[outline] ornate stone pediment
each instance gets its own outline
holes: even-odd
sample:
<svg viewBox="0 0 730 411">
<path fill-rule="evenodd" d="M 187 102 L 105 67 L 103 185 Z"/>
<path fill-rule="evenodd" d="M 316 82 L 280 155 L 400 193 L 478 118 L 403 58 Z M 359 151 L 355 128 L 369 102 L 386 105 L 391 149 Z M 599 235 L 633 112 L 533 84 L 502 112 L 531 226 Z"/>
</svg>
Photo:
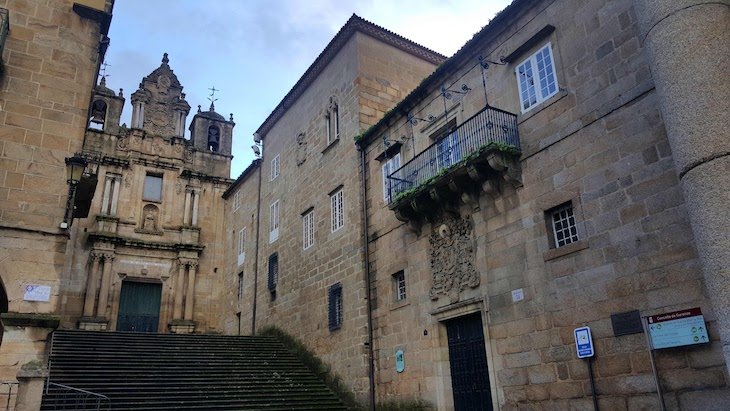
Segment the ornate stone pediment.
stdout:
<svg viewBox="0 0 730 411">
<path fill-rule="evenodd" d="M 474 243 L 472 239 L 472 226 L 471 221 L 458 217 L 448 217 L 440 224 L 434 224 L 434 229 L 429 238 L 431 258 L 432 282 L 430 297 L 435 300 L 442 296 L 448 296 L 453 304 L 459 301 L 461 291 L 467 288 L 474 288 L 480 285 L 480 277 L 474 267 Z"/>
</svg>

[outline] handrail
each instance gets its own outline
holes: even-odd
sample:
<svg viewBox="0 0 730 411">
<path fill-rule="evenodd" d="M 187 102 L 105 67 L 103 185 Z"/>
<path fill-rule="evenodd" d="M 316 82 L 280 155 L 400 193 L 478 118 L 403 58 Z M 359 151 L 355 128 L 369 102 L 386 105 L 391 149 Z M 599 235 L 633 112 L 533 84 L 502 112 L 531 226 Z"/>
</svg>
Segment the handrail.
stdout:
<svg viewBox="0 0 730 411">
<path fill-rule="evenodd" d="M 400 193 L 420 186 L 429 180 L 439 176 L 474 153 L 490 145 L 505 145 L 520 151 L 520 145 L 516 115 L 493 107 L 487 106 L 454 129 L 387 176 L 389 199 L 390 204 L 394 203 Z"/>
<path fill-rule="evenodd" d="M 59 388 L 61 392 L 53 392 L 61 398 L 54 398 L 54 400 L 49 402 L 53 410 L 67 410 L 88 409 L 87 406 L 95 407 L 95 410 L 111 410 L 111 400 L 107 396 L 78 388 L 51 382 L 47 382 L 46 392 L 48 395 L 49 387 Z M 50 394 L 48 398 L 50 399 Z"/>
</svg>

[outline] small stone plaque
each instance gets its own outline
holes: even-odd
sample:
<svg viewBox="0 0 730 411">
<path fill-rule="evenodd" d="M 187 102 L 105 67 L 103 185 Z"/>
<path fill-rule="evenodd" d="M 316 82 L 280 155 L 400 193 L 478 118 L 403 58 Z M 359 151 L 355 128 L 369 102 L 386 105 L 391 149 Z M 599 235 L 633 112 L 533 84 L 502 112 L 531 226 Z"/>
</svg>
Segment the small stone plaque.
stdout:
<svg viewBox="0 0 730 411">
<path fill-rule="evenodd" d="M 614 335 L 615 337 L 639 333 L 644 332 L 639 309 L 627 312 L 614 314 L 611 315 L 611 319 Z"/>
</svg>

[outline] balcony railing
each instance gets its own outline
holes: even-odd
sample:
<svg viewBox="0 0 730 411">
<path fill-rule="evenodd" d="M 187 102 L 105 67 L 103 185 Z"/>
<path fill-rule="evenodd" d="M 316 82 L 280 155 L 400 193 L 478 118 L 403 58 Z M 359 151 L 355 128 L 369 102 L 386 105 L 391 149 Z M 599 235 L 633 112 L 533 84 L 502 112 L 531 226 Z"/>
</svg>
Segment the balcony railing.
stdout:
<svg viewBox="0 0 730 411">
<path fill-rule="evenodd" d="M 491 148 L 502 151 L 511 151 L 517 153 L 521 150 L 517 126 L 517 116 L 511 113 L 491 107 L 486 107 L 454 129 L 443 138 L 433 144 L 387 177 L 389 199 L 389 203 L 393 204 L 414 191 L 454 169 L 487 150 Z"/>
</svg>

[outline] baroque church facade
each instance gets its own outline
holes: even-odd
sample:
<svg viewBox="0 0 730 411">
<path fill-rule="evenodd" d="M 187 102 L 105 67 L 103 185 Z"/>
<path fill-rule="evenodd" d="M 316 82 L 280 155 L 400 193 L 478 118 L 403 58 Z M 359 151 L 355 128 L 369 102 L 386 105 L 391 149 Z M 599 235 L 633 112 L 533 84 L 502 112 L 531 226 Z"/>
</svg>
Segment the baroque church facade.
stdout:
<svg viewBox="0 0 730 411">
<path fill-rule="evenodd" d="M 727 265 L 728 141 L 722 131 L 729 98 L 719 68 L 700 64 L 686 70 L 674 50 L 709 62 L 708 50 L 727 51 L 728 5 L 690 0 L 687 7 L 644 0 L 590 0 L 577 6 L 568 0 L 516 0 L 449 58 L 353 15 L 252 136 L 260 155 L 237 179 L 230 179 L 234 118 L 198 107 L 185 131 L 191 108 L 167 55 L 130 96 L 132 124 L 119 124 L 126 96 L 94 81 L 103 60 L 113 1 L 63 1 L 52 7 L 35 0 L 23 9 L 1 0 L 9 35 L 2 31 L 0 238 L 0 314 L 5 332 L 0 346 L 0 376 L 13 380 L 22 364 L 46 358 L 46 340 L 54 328 L 168 333 L 251 334 L 272 325 L 296 337 L 326 362 L 363 403 L 419 399 L 440 410 L 593 409 L 592 393 L 601 409 L 658 409 L 660 402 L 670 410 L 725 409 L 730 402 Z M 650 350 L 643 330 L 617 331 L 614 318 L 643 317 L 692 308 L 702 312 L 710 341 L 682 348 Z M 86 168 L 78 186 L 90 186 L 92 195 L 73 197 L 63 165 L 78 156 Z M 590 363 L 576 357 L 574 329 L 590 326 L 596 353 Z M 70 40 L 66 32 L 84 33 Z"/>
<path fill-rule="evenodd" d="M 190 122 L 190 139 L 184 138 L 186 119 L 190 109 L 181 85 L 165 54 L 159 67 L 143 78 L 138 90 L 131 94 L 132 124 L 128 129 L 118 123 L 125 97 L 107 88 L 103 78 L 92 94 L 92 114 L 82 154 L 97 171 L 99 195 L 94 197 L 88 218 L 79 221 L 83 234 L 76 239 L 76 258 L 71 272 L 80 279 L 75 284 L 83 287 L 64 292 L 76 296 L 76 304 L 67 304 L 64 318 L 77 319 L 80 329 L 155 332 L 215 332 L 217 327 L 207 319 L 217 317 L 212 299 L 216 261 L 222 256 L 223 200 L 221 196 L 229 184 L 232 138 L 235 122 L 215 112 L 212 103 L 208 111 L 202 111 L 200 106 Z M 79 311 L 83 296 L 83 310 Z"/>
</svg>

